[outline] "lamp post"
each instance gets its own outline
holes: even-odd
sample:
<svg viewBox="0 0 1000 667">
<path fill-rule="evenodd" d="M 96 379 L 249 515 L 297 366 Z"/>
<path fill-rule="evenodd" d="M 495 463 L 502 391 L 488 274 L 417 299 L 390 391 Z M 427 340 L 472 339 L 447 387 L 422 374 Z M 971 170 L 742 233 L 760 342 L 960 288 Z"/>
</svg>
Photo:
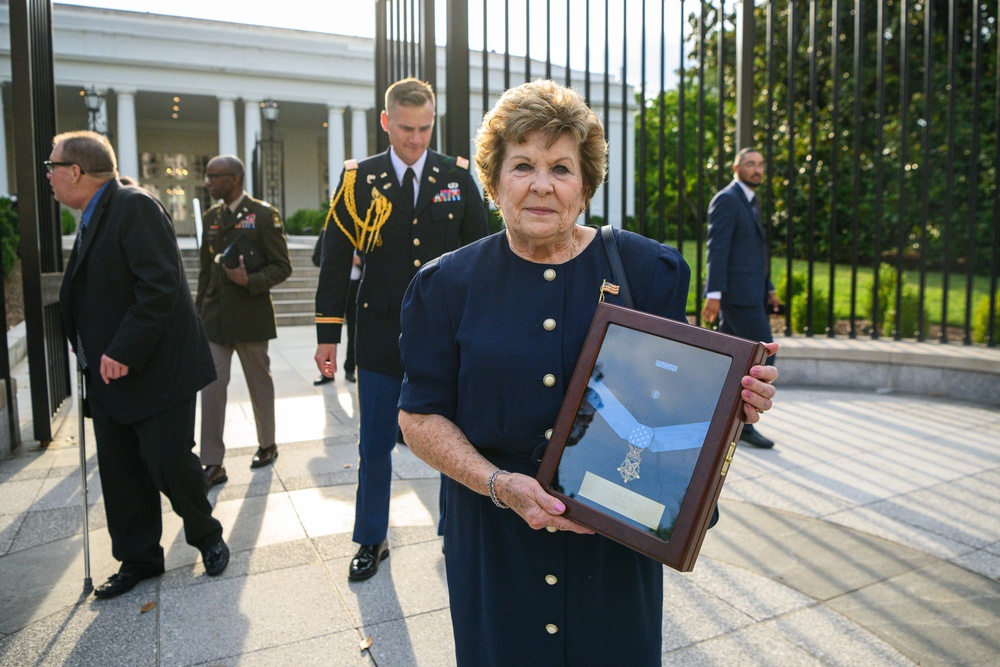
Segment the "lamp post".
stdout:
<svg viewBox="0 0 1000 667">
<path fill-rule="evenodd" d="M 267 139 L 258 138 L 254 152 L 254 195 L 265 200 L 278 210 L 284 219 L 284 175 L 283 142 L 276 138 L 275 128 L 280 109 L 278 103 L 269 98 L 260 103 L 261 112 L 267 125 Z"/>
<path fill-rule="evenodd" d="M 88 130 L 104 134 L 105 133 L 98 129 L 98 116 L 104 101 L 104 95 L 96 90 L 95 86 L 91 86 L 89 90 L 85 91 L 83 95 L 83 99 L 88 113 Z"/>
</svg>

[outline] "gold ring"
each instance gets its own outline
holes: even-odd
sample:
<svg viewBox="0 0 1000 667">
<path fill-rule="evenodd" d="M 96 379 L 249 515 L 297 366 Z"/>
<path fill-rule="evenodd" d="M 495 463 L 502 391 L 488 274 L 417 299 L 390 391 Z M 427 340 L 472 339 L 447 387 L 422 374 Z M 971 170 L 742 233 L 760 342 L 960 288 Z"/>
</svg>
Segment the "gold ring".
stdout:
<svg viewBox="0 0 1000 667">
<path fill-rule="evenodd" d="M 756 412 L 759 414 L 763 414 L 764 412 L 764 411 L 760 409 L 755 407 Z"/>
</svg>

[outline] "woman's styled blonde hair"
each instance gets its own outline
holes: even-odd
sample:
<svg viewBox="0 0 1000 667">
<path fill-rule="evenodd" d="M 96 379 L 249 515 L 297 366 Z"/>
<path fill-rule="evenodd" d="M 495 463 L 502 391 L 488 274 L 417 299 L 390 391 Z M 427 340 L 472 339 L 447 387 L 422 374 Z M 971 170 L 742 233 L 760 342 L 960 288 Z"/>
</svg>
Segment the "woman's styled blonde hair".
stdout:
<svg viewBox="0 0 1000 667">
<path fill-rule="evenodd" d="M 599 186 L 603 183 L 607 169 L 607 144 L 601 122 L 576 91 L 549 80 L 539 79 L 507 90 L 485 116 L 475 140 L 476 149 L 475 162 L 479 178 L 490 198 L 494 200 L 508 146 L 522 144 L 530 133 L 541 130 L 546 138 L 546 145 L 550 146 L 565 136 L 571 136 L 578 147 L 582 173 L 584 199 L 588 204 Z"/>
</svg>

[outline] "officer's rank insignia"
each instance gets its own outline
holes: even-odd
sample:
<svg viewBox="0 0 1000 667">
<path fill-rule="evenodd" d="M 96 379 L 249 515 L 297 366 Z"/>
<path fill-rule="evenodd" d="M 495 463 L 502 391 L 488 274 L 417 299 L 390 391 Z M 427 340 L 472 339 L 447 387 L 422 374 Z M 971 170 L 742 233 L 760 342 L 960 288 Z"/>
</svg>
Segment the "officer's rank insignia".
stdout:
<svg viewBox="0 0 1000 667">
<path fill-rule="evenodd" d="M 468 159 L 463 157 L 456 157 L 456 164 L 459 168 L 463 169 L 468 170 L 470 164 Z"/>
<path fill-rule="evenodd" d="M 427 180 L 431 183 L 436 183 L 436 179 L 432 176 L 428 176 Z"/>
<path fill-rule="evenodd" d="M 366 178 L 366 182 L 369 184 L 373 183 L 375 179 L 376 178 L 374 174 L 368 174 Z"/>
</svg>

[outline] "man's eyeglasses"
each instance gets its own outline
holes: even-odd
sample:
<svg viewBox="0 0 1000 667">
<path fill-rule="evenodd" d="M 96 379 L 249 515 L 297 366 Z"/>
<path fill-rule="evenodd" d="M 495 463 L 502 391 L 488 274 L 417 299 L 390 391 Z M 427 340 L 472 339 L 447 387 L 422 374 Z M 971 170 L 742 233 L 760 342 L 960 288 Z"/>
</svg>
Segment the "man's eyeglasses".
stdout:
<svg viewBox="0 0 1000 667">
<path fill-rule="evenodd" d="M 212 181 L 216 180 L 219 178 L 230 176 L 235 176 L 235 173 L 207 173 L 205 177 L 207 180 Z"/>
<path fill-rule="evenodd" d="M 70 166 L 77 164 L 73 162 L 59 161 L 53 161 L 47 160 L 43 162 L 43 164 L 49 174 L 52 174 L 57 167 Z M 80 168 L 81 174 L 85 174 L 84 169 Z"/>
</svg>

